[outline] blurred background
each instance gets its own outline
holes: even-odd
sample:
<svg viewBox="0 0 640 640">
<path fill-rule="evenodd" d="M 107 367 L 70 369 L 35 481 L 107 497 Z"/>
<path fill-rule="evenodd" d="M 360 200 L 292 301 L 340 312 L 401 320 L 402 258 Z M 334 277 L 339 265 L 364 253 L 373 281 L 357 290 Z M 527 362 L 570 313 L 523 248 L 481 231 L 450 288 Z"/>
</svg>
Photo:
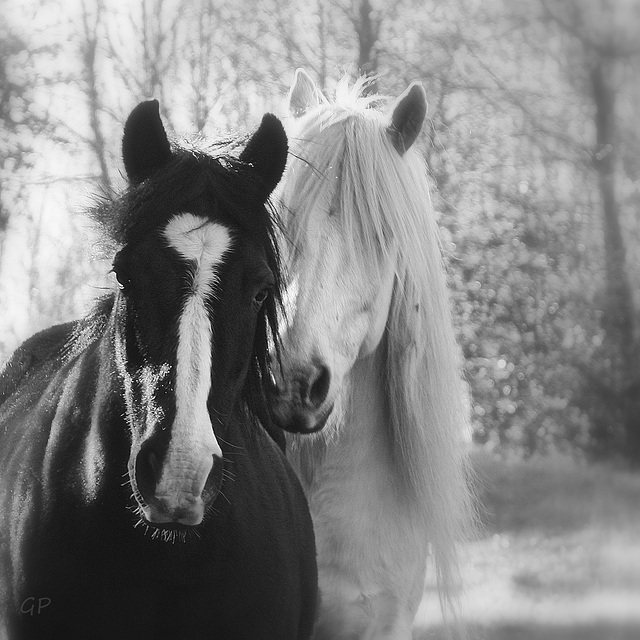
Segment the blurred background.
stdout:
<svg viewBox="0 0 640 640">
<path fill-rule="evenodd" d="M 482 506 L 483 531 L 463 547 L 466 613 L 474 638 L 640 638 L 640 283 L 640 0 L 0 0 L 0 366 L 20 342 L 38 329 L 82 315 L 108 282 L 110 260 L 83 211 L 99 196 L 109 196 L 124 186 L 119 144 L 126 115 L 141 99 L 158 98 L 167 128 L 180 135 L 252 129 L 266 110 L 285 117 L 285 98 L 296 68 L 303 66 L 329 95 L 342 75 L 377 74 L 373 90 L 395 98 L 415 79 L 423 82 L 429 101 L 428 118 L 418 143 L 427 163 L 449 271 L 454 318 L 472 392 L 473 455 Z M 415 638 L 440 638 L 441 630 L 431 584 L 417 623 Z"/>
</svg>

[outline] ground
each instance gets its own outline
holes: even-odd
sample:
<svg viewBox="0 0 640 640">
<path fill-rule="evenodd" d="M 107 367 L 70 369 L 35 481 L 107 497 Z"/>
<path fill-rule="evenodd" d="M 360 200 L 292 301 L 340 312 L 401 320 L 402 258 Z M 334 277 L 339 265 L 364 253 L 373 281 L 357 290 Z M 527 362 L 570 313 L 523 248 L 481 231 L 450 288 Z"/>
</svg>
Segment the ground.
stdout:
<svg viewBox="0 0 640 640">
<path fill-rule="evenodd" d="M 473 457 L 479 480 L 483 526 L 480 534 L 462 547 L 463 616 L 471 640 L 640 640 L 640 475 L 602 465 L 588 465 L 560 456 L 542 459 L 509 460 L 477 451 Z M 415 624 L 414 640 L 442 640 L 446 637 L 438 611 L 436 586 L 430 582 Z"/>
</svg>

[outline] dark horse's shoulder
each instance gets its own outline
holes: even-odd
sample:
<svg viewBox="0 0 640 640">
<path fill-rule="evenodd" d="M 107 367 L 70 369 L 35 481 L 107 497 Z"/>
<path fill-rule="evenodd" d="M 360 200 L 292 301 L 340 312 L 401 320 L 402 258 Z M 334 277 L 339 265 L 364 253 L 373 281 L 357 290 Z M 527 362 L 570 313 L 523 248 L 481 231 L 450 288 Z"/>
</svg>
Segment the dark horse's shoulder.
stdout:
<svg viewBox="0 0 640 640">
<path fill-rule="evenodd" d="M 37 333 L 25 341 L 16 349 L 7 363 L 0 373 L 0 405 L 14 393 L 22 383 L 26 381 L 45 364 L 58 360 L 62 357 L 66 346 L 78 322 L 73 321 L 51 327 Z"/>
</svg>

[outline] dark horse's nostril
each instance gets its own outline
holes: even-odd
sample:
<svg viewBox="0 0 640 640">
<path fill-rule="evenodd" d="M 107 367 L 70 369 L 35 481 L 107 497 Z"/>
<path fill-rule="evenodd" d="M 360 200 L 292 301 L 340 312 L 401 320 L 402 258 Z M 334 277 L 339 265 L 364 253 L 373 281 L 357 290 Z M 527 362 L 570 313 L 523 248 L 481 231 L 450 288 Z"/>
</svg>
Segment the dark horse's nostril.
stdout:
<svg viewBox="0 0 640 640">
<path fill-rule="evenodd" d="M 157 476 L 159 468 L 159 461 L 157 453 L 149 443 L 145 443 L 141 448 L 136 457 L 135 471 L 137 487 L 145 502 L 149 503 L 153 498 L 155 491 L 158 478 Z"/>
<path fill-rule="evenodd" d="M 308 398 L 309 404 L 315 408 L 319 408 L 326 398 L 329 390 L 330 382 L 330 373 L 328 368 L 321 364 L 315 371 L 315 377 L 311 382 L 308 393 Z"/>
<path fill-rule="evenodd" d="M 202 496 L 205 502 L 209 505 L 215 499 L 220 491 L 224 476 L 224 464 L 223 459 L 217 456 L 213 456 L 213 465 L 204 486 Z"/>
</svg>

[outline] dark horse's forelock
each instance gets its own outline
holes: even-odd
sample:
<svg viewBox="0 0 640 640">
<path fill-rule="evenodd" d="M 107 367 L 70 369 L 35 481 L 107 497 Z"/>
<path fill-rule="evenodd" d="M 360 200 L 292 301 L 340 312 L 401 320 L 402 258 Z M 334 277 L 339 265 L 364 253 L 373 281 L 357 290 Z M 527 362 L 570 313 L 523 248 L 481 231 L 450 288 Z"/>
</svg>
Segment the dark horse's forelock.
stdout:
<svg viewBox="0 0 640 640">
<path fill-rule="evenodd" d="M 103 229 L 108 241 L 118 246 L 133 243 L 163 228 L 172 216 L 185 210 L 227 225 L 251 237 L 264 248 L 268 266 L 275 277 L 273 289 L 261 309 L 257 323 L 252 356 L 243 392 L 243 398 L 250 413 L 270 429 L 271 422 L 264 389 L 271 384 L 270 346 L 279 352 L 278 313 L 281 308 L 281 265 L 276 235 L 279 225 L 275 211 L 268 199 L 265 204 L 259 190 L 260 184 L 252 167 L 227 151 L 228 143 L 225 150 L 214 155 L 200 151 L 174 146 L 170 160 L 150 177 L 139 184 L 133 184 L 117 199 L 102 202 L 90 213 Z"/>
</svg>

